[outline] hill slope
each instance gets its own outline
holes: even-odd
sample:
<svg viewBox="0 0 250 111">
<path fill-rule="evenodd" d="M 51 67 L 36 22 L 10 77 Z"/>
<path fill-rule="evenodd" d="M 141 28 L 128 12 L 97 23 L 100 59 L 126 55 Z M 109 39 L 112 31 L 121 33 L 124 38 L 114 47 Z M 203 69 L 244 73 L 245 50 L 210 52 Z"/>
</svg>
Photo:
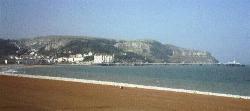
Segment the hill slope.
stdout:
<svg viewBox="0 0 250 111">
<path fill-rule="evenodd" d="M 165 44 L 152 40 L 146 40 L 124 41 L 125 40 L 119 41 L 111 39 L 96 38 L 83 36 L 47 36 L 45 37 L 40 37 L 29 39 L 23 39 L 15 41 L 20 50 L 25 50 L 27 54 L 32 51 L 37 51 L 38 54 L 43 55 L 58 57 L 64 56 L 68 56 L 69 54 L 86 53 L 90 51 L 96 54 L 100 53 L 103 54 L 115 54 L 115 62 L 157 62 L 180 63 L 216 63 L 218 62 L 210 53 L 205 51 L 191 50 L 174 46 L 173 45 Z"/>
</svg>

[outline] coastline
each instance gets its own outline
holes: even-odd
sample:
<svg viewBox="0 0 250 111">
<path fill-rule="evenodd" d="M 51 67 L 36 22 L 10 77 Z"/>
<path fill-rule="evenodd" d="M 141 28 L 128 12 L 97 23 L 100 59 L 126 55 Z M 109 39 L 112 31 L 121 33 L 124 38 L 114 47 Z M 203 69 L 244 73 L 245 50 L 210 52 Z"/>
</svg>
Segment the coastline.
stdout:
<svg viewBox="0 0 250 111">
<path fill-rule="evenodd" d="M 244 96 L 238 95 L 226 94 L 220 93 L 208 92 L 193 90 L 180 89 L 170 88 L 163 87 L 151 86 L 147 86 L 135 84 L 123 83 L 116 82 L 104 81 L 92 80 L 80 79 L 74 78 L 56 77 L 46 76 L 36 75 L 18 74 L 5 73 L 1 72 L 0 75 L 18 77 L 32 78 L 37 79 L 55 80 L 62 81 L 76 82 L 83 83 L 93 84 L 102 85 L 106 85 L 120 87 L 134 88 L 147 89 L 151 90 L 168 91 L 182 93 L 194 94 L 205 95 L 213 96 L 224 97 L 234 98 L 245 99 L 250 100 L 250 96 Z"/>
<path fill-rule="evenodd" d="M 60 110 L 99 111 L 129 111 L 134 110 L 157 111 L 167 111 L 165 110 L 174 111 L 202 111 L 246 111 L 250 110 L 250 100 L 244 99 L 240 99 L 207 95 L 194 94 L 168 91 L 153 90 L 149 89 L 137 88 L 125 87 L 122 89 L 116 86 L 95 84 L 89 83 L 84 83 L 72 81 L 67 81 L 47 79 L 33 78 L 17 76 L 0 75 L 0 111 L 33 110 L 40 111 L 47 110 L 49 111 Z"/>
</svg>

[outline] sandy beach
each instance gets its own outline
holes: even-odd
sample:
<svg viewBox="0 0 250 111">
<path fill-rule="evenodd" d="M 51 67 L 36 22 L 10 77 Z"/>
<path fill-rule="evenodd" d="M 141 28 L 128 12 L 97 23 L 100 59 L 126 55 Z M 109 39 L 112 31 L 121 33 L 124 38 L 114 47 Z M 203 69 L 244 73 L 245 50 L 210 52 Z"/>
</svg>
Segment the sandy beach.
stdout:
<svg viewBox="0 0 250 111">
<path fill-rule="evenodd" d="M 104 85 L 98 85 L 82 83 L 70 82 L 53 80 L 35 79 L 19 77 L 15 77 L 7 76 L 0 75 L 0 111 L 42 111 L 46 110 L 57 111 L 69 111 L 73 110 L 86 111 L 250 111 L 250 100 L 225 97 L 210 96 L 204 95 L 194 94 L 180 93 L 168 91 L 161 91 L 144 89 L 134 88 L 126 88 L 120 89 L 119 87 Z"/>
</svg>

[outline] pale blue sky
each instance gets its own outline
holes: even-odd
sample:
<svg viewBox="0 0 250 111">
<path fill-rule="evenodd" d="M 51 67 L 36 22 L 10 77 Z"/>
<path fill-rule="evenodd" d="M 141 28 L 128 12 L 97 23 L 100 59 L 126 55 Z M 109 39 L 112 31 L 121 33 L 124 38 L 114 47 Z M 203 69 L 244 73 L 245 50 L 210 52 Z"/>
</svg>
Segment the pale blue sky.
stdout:
<svg viewBox="0 0 250 111">
<path fill-rule="evenodd" d="M 0 38 L 16 38 L 31 37 L 49 35 L 84 35 L 108 38 L 133 40 L 136 39 L 153 39 L 163 43 L 167 43 L 187 48 L 205 50 L 209 51 L 218 59 L 222 62 L 230 61 L 234 58 L 243 63 L 250 63 L 250 0 L 0 0 Z"/>
</svg>

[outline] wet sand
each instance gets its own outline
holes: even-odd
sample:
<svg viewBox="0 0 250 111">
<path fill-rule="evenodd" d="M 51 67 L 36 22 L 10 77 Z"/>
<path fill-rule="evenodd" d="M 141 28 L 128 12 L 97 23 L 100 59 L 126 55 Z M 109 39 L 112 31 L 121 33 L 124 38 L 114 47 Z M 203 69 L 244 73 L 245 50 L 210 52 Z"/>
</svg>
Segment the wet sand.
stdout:
<svg viewBox="0 0 250 111">
<path fill-rule="evenodd" d="M 0 111 L 42 111 L 46 110 L 53 111 L 77 111 L 75 110 L 84 111 L 250 111 L 250 100 L 230 98 L 226 97 L 208 96 L 204 95 L 181 93 L 166 91 L 161 91 L 144 89 L 132 88 L 126 88 L 120 89 L 119 87 L 103 85 L 98 85 L 82 83 L 71 82 L 51 80 L 34 79 L 30 78 L 16 77 L 6 76 L 0 75 Z"/>
</svg>

